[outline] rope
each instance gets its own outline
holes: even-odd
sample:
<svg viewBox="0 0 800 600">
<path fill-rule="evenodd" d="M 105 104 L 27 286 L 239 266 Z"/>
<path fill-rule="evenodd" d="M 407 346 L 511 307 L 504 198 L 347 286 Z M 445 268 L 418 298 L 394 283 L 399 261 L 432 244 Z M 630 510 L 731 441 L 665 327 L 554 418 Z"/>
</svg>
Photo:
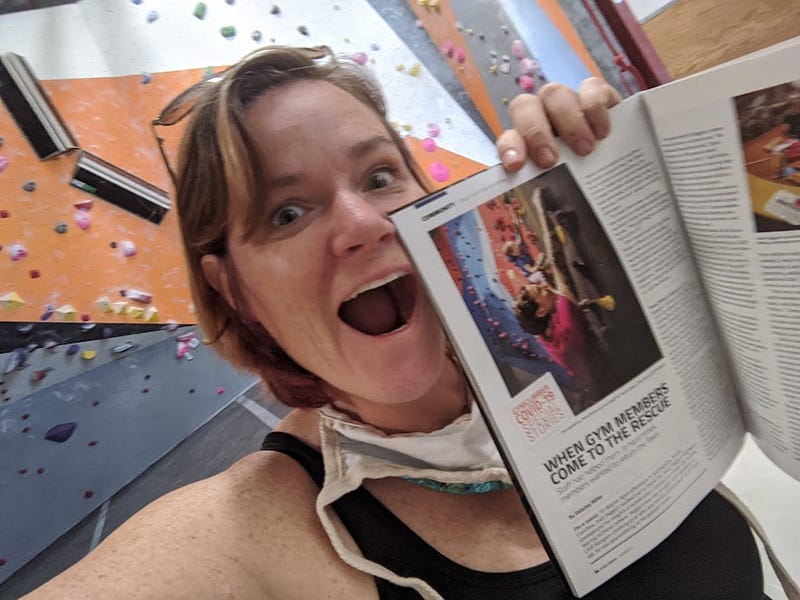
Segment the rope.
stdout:
<svg viewBox="0 0 800 600">
<path fill-rule="evenodd" d="M 630 63 L 623 54 L 619 51 L 607 34 L 594 9 L 591 4 L 590 0 L 581 0 L 583 5 L 594 25 L 600 34 L 603 40 L 613 56 L 613 60 L 622 75 L 627 73 L 633 77 L 641 90 L 647 89 L 647 85 L 643 77 L 637 68 Z M 621 80 L 629 95 L 633 95 L 635 92 L 625 77 L 623 76 Z"/>
</svg>

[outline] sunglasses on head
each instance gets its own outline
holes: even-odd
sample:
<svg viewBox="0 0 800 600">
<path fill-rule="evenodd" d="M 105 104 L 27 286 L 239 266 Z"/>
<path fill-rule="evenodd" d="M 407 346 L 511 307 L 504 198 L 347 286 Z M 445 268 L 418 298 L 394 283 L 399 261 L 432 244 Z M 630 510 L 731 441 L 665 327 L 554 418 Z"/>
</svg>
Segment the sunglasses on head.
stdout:
<svg viewBox="0 0 800 600">
<path fill-rule="evenodd" d="M 156 127 L 167 127 L 177 124 L 191 114 L 200 98 L 227 78 L 240 64 L 237 64 L 222 71 L 211 75 L 181 92 L 167 104 L 157 117 L 151 121 L 151 128 L 166 168 L 173 183 L 177 188 L 177 177 L 169 160 L 164 144 L 165 140 L 158 133 Z M 334 55 L 328 46 L 316 46 L 308 47 L 291 48 L 314 60 L 319 60 Z M 268 47 L 256 51 L 245 57 L 242 62 L 246 62 L 250 59 L 273 49 L 273 47 Z"/>
</svg>

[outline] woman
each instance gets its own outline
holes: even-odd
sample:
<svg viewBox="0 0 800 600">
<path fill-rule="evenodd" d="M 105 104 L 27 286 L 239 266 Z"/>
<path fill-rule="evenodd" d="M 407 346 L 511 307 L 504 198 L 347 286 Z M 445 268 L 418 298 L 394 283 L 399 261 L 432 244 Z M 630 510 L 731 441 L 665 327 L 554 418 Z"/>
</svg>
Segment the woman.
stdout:
<svg viewBox="0 0 800 600">
<path fill-rule="evenodd" d="M 381 94 L 361 69 L 330 61 L 318 65 L 303 51 L 273 47 L 238 63 L 197 105 L 183 142 L 178 177 L 178 205 L 194 297 L 201 323 L 226 357 L 261 374 L 281 401 L 296 407 L 266 443 L 271 450 L 249 455 L 223 473 L 171 493 L 145 508 L 78 564 L 39 590 L 39 597 L 114 597 L 403 598 L 407 597 L 484 598 L 562 597 L 564 590 L 473 409 L 466 384 L 448 349 L 432 308 L 385 213 L 423 195 L 426 187 L 400 140 L 386 122 Z M 503 134 L 496 145 L 505 165 L 514 171 L 528 154 L 545 167 L 557 159 L 551 126 L 580 153 L 587 153 L 609 130 L 607 110 L 619 97 L 599 80 L 589 80 L 577 94 L 559 85 L 547 86 L 539 97 L 523 96 L 510 105 L 517 129 Z M 714 560 L 722 583 L 740 573 L 761 577 L 751 540 L 733 561 L 700 544 L 691 560 Z M 634 588 L 659 590 L 682 564 L 679 549 L 666 553 L 675 561 Z M 443 444 L 455 448 L 451 464 L 436 463 Z M 703 574 L 700 590 L 719 583 Z M 615 590 L 631 589 L 641 572 Z M 360 470 L 380 475 L 361 482 Z M 414 466 L 421 460 L 437 465 L 422 469 Z M 739 538 L 726 532 L 728 547 Z M 453 494 L 454 489 L 486 493 Z"/>
</svg>

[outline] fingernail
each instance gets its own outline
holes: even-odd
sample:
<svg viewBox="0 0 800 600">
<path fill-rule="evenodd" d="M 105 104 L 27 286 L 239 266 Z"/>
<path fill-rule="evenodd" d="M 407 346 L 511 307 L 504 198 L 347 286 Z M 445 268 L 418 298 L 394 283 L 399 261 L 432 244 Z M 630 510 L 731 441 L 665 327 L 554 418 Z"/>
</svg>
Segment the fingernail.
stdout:
<svg viewBox="0 0 800 600">
<path fill-rule="evenodd" d="M 575 149 L 578 154 L 583 156 L 588 154 L 593 150 L 593 146 L 588 140 L 584 139 L 579 139 L 575 145 Z"/>
<path fill-rule="evenodd" d="M 513 149 L 508 149 L 502 154 L 501 159 L 502 163 L 506 166 L 516 163 L 519 159 L 519 154 L 516 150 L 512 148 Z"/>
<path fill-rule="evenodd" d="M 541 167 L 548 167 L 553 165 L 556 161 L 556 157 L 553 151 L 549 147 L 545 146 L 536 151 L 536 160 L 537 164 Z"/>
</svg>

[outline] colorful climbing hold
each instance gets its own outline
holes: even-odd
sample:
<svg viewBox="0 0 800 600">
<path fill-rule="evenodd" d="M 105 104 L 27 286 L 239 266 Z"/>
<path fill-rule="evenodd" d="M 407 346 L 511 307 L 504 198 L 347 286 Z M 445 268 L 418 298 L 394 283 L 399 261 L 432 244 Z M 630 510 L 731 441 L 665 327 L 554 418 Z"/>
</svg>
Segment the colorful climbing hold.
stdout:
<svg viewBox="0 0 800 600">
<path fill-rule="evenodd" d="M 372 43 L 371 46 L 370 45 L 372 51 L 379 51 L 380 49 L 380 45 L 377 43 Z"/>
<path fill-rule="evenodd" d="M 86 350 L 81 353 L 81 358 L 88 361 L 93 359 L 97 356 L 97 352 L 93 350 Z"/>
<path fill-rule="evenodd" d="M 434 139 L 428 137 L 428 138 L 423 139 L 422 144 L 424 150 L 428 152 L 433 152 L 437 149 L 437 145 Z"/>
<path fill-rule="evenodd" d="M 141 75 L 141 83 L 144 84 L 150 84 L 152 81 L 152 76 L 150 73 L 146 72 L 142 72 Z"/>
<path fill-rule="evenodd" d="M 441 129 L 439 125 L 434 123 L 427 123 L 427 132 L 429 137 L 436 138 L 441 134 Z"/>
<path fill-rule="evenodd" d="M 522 75 L 519 79 L 519 85 L 525 92 L 530 93 L 534 91 L 535 87 L 535 80 L 529 75 Z"/>
<path fill-rule="evenodd" d="M 93 447 L 97 445 L 97 441 L 95 440 L 91 440 L 93 441 L 89 441 L 87 445 L 91 447 Z"/>
<path fill-rule="evenodd" d="M 193 12 L 193 16 L 201 20 L 205 18 L 207 10 L 207 5 L 203 2 L 198 2 L 195 7 Z"/>
<path fill-rule="evenodd" d="M 7 158 L 0 156 L 0 172 L 2 172 L 7 168 L 9 164 L 9 160 Z"/>
<path fill-rule="evenodd" d="M 519 39 L 514 39 L 511 44 L 511 50 L 513 55 L 518 59 L 522 59 L 525 55 L 525 48 L 523 42 Z"/>
<path fill-rule="evenodd" d="M 46 368 L 34 370 L 31 376 L 31 381 L 36 382 L 42 381 L 50 372 L 54 370 L 52 367 L 46 367 Z"/>
<path fill-rule="evenodd" d="M 305 25 L 301 25 L 297 27 L 297 31 L 302 35 L 306 36 L 310 35 L 308 29 Z"/>
<path fill-rule="evenodd" d="M 454 46 L 452 42 L 448 40 L 442 44 L 441 48 L 441 52 L 448 57 L 452 58 L 454 50 Z"/>
<path fill-rule="evenodd" d="M 460 64 L 464 63 L 466 59 L 466 54 L 464 49 L 462 48 L 457 48 L 454 53 L 454 57 L 456 61 Z"/>
<path fill-rule="evenodd" d="M 236 28 L 232 24 L 227 26 L 223 26 L 220 30 L 221 35 L 227 39 L 232 39 L 236 34 Z"/>
<path fill-rule="evenodd" d="M 11 217 L 10 216 L 10 214 L 8 210 L 4 209 L 2 210 L 0 210 L 0 218 L 4 218 L 3 219 Z"/>
<path fill-rule="evenodd" d="M 262 38 L 262 34 L 260 30 L 254 30 L 251 34 L 251 39 L 256 42 L 260 42 Z"/>
<path fill-rule="evenodd" d="M 33 192 L 35 191 L 37 187 L 35 181 L 31 180 L 27 181 L 23 184 L 22 189 L 27 192 Z"/>
<path fill-rule="evenodd" d="M 225 391 L 223 387 L 218 387 L 216 391 L 217 395 L 221 395 L 224 394 Z"/>
<path fill-rule="evenodd" d="M 64 422 L 66 423 L 61 423 L 54 426 L 45 433 L 44 437 L 46 440 L 58 443 L 62 443 L 68 440 L 72 435 L 77 427 L 77 422 Z"/>
<path fill-rule="evenodd" d="M 38 279 L 41 275 L 40 271 L 36 269 L 33 269 L 29 271 L 29 277 L 33 279 Z"/>
<path fill-rule="evenodd" d="M 0 296 L 0 304 L 3 304 L 4 307 L 11 310 L 19 308 L 25 304 L 24 299 L 15 292 L 10 292 Z"/>
<path fill-rule="evenodd" d="M 60 222 L 55 225 L 54 231 L 59 234 L 64 234 L 67 232 L 68 228 L 67 224 L 63 222 Z"/>
<path fill-rule="evenodd" d="M 443 182 L 448 180 L 450 176 L 450 172 L 448 167 L 444 164 L 440 162 L 435 162 L 430 165 L 429 170 L 430 175 L 435 181 L 439 182 Z"/>
<path fill-rule="evenodd" d="M 92 490 L 87 490 L 85 491 L 84 492 L 84 498 L 89 499 L 93 497 L 94 493 Z"/>
<path fill-rule="evenodd" d="M 50 304 L 46 308 L 44 313 L 40 316 L 40 320 L 45 321 L 49 320 L 52 316 L 55 310 L 55 309 L 54 305 Z"/>
<path fill-rule="evenodd" d="M 146 19 L 147 23 L 152 23 L 158 19 L 159 18 L 159 14 L 156 10 L 152 10 L 147 13 Z"/>
<path fill-rule="evenodd" d="M 80 229 L 84 231 L 88 229 L 91 225 L 91 217 L 89 213 L 85 211 L 77 211 L 73 217 L 77 225 Z"/>
<path fill-rule="evenodd" d="M 122 251 L 123 256 L 128 257 L 134 257 L 137 253 L 137 249 L 135 244 L 131 241 L 127 240 L 123 240 L 120 244 Z"/>
<path fill-rule="evenodd" d="M 270 14 L 275 15 L 279 15 L 281 12 L 280 8 L 276 5 L 272 5 L 271 9 L 270 10 Z"/>
<path fill-rule="evenodd" d="M 421 67 L 420 63 L 415 63 L 409 70 L 410 75 L 415 77 L 419 75 L 421 71 Z"/>
<path fill-rule="evenodd" d="M 132 289 L 120 290 L 120 294 L 125 297 L 132 301 L 144 304 L 149 304 L 152 300 L 152 294 L 140 290 Z"/>
<path fill-rule="evenodd" d="M 28 253 L 26 249 L 23 245 L 19 244 L 13 244 L 7 248 L 12 261 L 17 261 L 27 257 Z"/>
<path fill-rule="evenodd" d="M 65 304 L 55 310 L 58 314 L 62 321 L 74 321 L 77 316 L 77 311 L 71 304 Z"/>
<path fill-rule="evenodd" d="M 9 354 L 3 369 L 3 374 L 6 375 L 24 366 L 27 360 L 27 355 L 24 349 L 20 348 L 17 348 L 12 350 Z"/>
<path fill-rule="evenodd" d="M 351 55 L 351 59 L 359 65 L 363 66 L 368 62 L 368 57 L 366 53 L 362 52 L 356 52 Z"/>
<path fill-rule="evenodd" d="M 77 344 L 73 344 L 68 347 L 66 354 L 68 356 L 72 356 L 78 353 L 79 349 L 79 345 Z"/>
</svg>

